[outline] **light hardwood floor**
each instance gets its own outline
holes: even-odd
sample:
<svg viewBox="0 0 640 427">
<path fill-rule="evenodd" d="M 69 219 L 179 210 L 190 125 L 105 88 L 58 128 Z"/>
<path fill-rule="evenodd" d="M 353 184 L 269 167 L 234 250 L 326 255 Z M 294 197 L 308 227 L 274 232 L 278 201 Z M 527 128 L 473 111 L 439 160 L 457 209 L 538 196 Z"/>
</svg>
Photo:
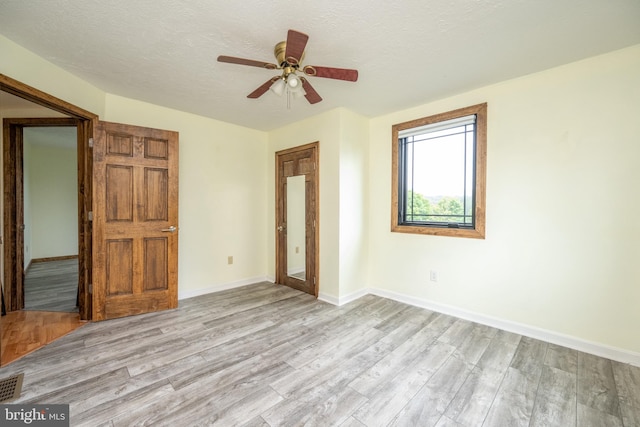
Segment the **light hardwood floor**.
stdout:
<svg viewBox="0 0 640 427">
<path fill-rule="evenodd" d="M 56 340 L 74 330 L 86 324 L 86 322 L 79 320 L 79 313 L 63 312 L 23 311 L 8 312 L 0 321 L 0 367 L 8 364 Z"/>
<path fill-rule="evenodd" d="M 90 426 L 168 425 L 173 426 L 217 425 L 271 426 L 282 425 L 371 426 L 581 426 L 640 426 L 640 368 L 634 367 L 375 296 L 366 296 L 339 308 L 289 288 L 263 283 L 181 301 L 179 309 L 87 325 L 0 370 L 0 378 L 24 371 L 23 393 L 17 403 L 70 403 L 71 425 Z"/>
</svg>

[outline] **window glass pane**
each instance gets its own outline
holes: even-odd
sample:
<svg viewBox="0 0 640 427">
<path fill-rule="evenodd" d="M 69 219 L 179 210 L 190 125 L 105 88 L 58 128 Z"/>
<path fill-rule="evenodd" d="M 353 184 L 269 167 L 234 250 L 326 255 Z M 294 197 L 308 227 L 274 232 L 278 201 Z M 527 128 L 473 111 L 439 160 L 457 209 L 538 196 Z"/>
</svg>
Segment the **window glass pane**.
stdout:
<svg viewBox="0 0 640 427">
<path fill-rule="evenodd" d="M 439 130 L 425 134 L 409 137 L 406 146 L 406 193 L 405 222 L 416 222 L 472 224 L 473 204 L 473 125 L 468 125 Z"/>
</svg>

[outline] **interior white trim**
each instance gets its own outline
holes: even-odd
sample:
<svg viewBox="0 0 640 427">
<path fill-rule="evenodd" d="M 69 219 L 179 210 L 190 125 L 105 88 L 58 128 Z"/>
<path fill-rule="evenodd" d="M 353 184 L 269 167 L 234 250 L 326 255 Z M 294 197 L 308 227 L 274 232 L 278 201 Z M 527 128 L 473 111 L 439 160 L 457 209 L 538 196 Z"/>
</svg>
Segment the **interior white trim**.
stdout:
<svg viewBox="0 0 640 427">
<path fill-rule="evenodd" d="M 329 299 L 322 299 L 322 300 L 330 303 L 336 305 L 344 305 L 354 301 L 364 296 L 369 294 L 373 294 L 370 289 L 362 289 L 358 291 L 348 295 L 343 296 L 339 298 L 333 297 L 326 297 Z M 323 294 L 319 294 L 317 299 L 321 299 L 319 296 Z"/>
<path fill-rule="evenodd" d="M 319 292 L 318 295 L 317 299 L 337 306 L 338 306 L 345 304 L 341 302 L 339 298 L 332 295 L 324 294 L 326 293 Z"/>
<path fill-rule="evenodd" d="M 640 367 L 640 354 L 634 352 L 589 341 L 579 338 L 544 329 L 531 326 L 465 310 L 455 307 L 386 290 L 369 288 L 363 295 L 368 293 L 445 314 L 515 333 L 602 357 Z"/>
<path fill-rule="evenodd" d="M 207 294 L 235 288 L 253 284 L 266 281 L 274 282 L 267 276 L 258 276 L 260 277 L 255 277 L 227 283 L 213 285 L 209 287 L 192 290 L 178 290 L 178 300 L 181 300 Z"/>
</svg>

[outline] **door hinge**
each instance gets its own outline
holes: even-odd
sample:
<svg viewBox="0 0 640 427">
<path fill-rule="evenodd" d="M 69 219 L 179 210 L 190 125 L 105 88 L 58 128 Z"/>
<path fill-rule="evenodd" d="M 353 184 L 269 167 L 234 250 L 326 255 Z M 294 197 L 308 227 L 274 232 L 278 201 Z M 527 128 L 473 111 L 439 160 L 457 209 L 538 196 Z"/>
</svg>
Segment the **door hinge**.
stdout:
<svg viewBox="0 0 640 427">
<path fill-rule="evenodd" d="M 314 275 L 313 282 L 315 286 L 316 283 L 316 278 Z"/>
<path fill-rule="evenodd" d="M 94 140 L 93 138 L 89 138 L 88 143 L 89 148 L 93 148 L 94 144 Z"/>
<path fill-rule="evenodd" d="M 88 221 L 93 221 L 93 213 L 92 211 L 88 211 L 88 214 L 87 215 Z"/>
<path fill-rule="evenodd" d="M 91 283 L 89 284 L 88 285 L 88 292 L 91 294 L 93 291 L 93 287 Z"/>
</svg>

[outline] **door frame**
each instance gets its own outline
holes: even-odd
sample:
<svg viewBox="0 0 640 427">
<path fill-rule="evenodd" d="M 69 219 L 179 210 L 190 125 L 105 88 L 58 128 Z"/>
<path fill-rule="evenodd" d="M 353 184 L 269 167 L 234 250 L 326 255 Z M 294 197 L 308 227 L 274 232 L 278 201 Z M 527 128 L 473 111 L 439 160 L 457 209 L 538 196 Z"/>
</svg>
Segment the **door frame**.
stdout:
<svg viewBox="0 0 640 427">
<path fill-rule="evenodd" d="M 0 73 L 0 90 L 69 116 L 76 122 L 77 130 L 78 185 L 79 271 L 78 296 L 79 313 L 82 320 L 91 320 L 91 290 L 89 285 L 91 281 L 92 249 L 92 234 L 89 216 L 92 206 L 92 149 L 89 142 L 93 137 L 93 129 L 98 119 L 97 115 L 4 75 Z M 18 191 L 22 192 L 22 182 L 12 178 L 4 182 L 5 201 L 4 208 L 4 280 L 5 290 L 4 294 L 7 311 L 21 310 L 24 305 L 23 289 L 18 289 L 15 278 L 19 268 L 23 273 L 23 266 L 18 263 L 16 250 L 18 226 L 15 214 L 18 212 L 17 202 L 22 199 L 17 197 Z M 22 146 L 15 144 L 18 126 L 3 126 L 3 156 L 10 154 L 14 161 L 18 159 L 13 155 L 17 150 L 22 156 Z"/>
<path fill-rule="evenodd" d="M 313 260 L 314 264 L 313 268 L 314 274 L 313 279 L 313 294 L 317 299 L 318 295 L 320 282 L 319 267 L 320 254 L 319 235 L 319 226 L 320 222 L 319 215 L 320 208 L 319 191 L 319 141 L 275 152 L 275 193 L 276 201 L 275 224 L 275 247 L 276 272 L 275 283 L 284 284 L 287 274 L 285 270 L 286 266 L 286 242 L 282 244 L 279 219 L 283 217 L 286 210 L 286 203 L 285 186 L 280 177 L 279 166 L 282 157 L 294 153 L 304 151 L 311 149 L 315 151 L 315 166 L 312 175 L 313 188 L 310 190 L 313 194 L 313 200 L 309 204 L 310 212 L 306 212 L 308 218 L 309 214 L 314 219 L 312 225 L 305 221 L 311 229 L 314 239 L 314 255 Z"/>
<path fill-rule="evenodd" d="M 24 199 L 23 195 L 24 171 L 24 128 L 35 127 L 73 127 L 77 129 L 78 120 L 73 118 L 4 118 L 3 123 L 3 165 L 4 201 L 4 227 L 3 234 L 5 238 L 4 261 L 4 283 L 10 284 L 9 311 L 19 310 L 25 307 L 24 294 L 24 230 L 21 226 L 24 222 Z"/>
</svg>

